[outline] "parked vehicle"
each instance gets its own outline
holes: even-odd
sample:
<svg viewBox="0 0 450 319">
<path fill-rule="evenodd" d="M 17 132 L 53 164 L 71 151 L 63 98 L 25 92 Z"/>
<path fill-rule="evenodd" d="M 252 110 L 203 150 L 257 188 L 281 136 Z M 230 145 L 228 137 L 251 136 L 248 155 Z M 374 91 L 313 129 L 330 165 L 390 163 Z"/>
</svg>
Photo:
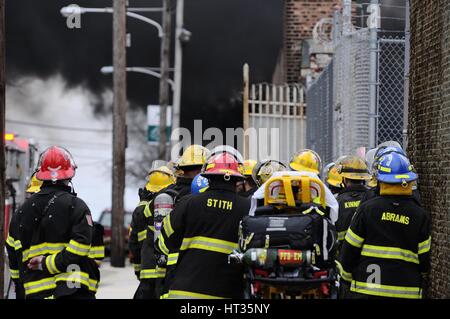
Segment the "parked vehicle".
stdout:
<svg viewBox="0 0 450 319">
<path fill-rule="evenodd" d="M 112 230 L 111 226 L 112 222 L 112 217 L 111 210 L 105 209 L 101 214 L 98 221 L 104 228 L 104 238 L 105 252 L 106 256 L 110 256 L 110 249 Z M 127 254 L 128 248 L 128 238 L 129 228 L 131 223 L 132 217 L 132 212 L 128 211 L 125 211 L 124 218 L 124 230 L 123 230 L 125 242 L 125 251 Z"/>
</svg>

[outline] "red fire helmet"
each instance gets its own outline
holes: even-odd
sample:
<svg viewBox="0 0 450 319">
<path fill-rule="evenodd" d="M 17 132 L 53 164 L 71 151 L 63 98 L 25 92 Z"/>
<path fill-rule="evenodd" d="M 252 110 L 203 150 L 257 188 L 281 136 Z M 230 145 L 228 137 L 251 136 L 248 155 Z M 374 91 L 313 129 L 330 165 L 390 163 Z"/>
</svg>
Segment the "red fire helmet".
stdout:
<svg viewBox="0 0 450 319">
<path fill-rule="evenodd" d="M 64 180 L 71 179 L 75 174 L 76 165 L 71 154 L 65 149 L 61 147 L 57 146 L 52 146 L 48 148 L 41 154 L 39 162 L 38 169 L 36 176 L 37 179 L 43 181 L 51 181 Z"/>
<path fill-rule="evenodd" d="M 226 175 L 232 177 L 244 178 L 241 172 L 241 169 L 239 164 L 235 157 L 227 153 L 222 153 L 216 155 L 209 159 L 207 163 L 203 170 L 202 175 L 206 177 L 209 175 Z"/>
</svg>

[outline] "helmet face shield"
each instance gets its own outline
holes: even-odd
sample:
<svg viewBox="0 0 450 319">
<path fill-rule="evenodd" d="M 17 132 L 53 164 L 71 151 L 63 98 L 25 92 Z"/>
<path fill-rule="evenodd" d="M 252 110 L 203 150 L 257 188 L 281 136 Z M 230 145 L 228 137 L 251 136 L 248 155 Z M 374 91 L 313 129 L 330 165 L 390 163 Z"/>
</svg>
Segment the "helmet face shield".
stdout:
<svg viewBox="0 0 450 319">
<path fill-rule="evenodd" d="M 252 172 L 252 176 L 257 185 L 260 186 L 266 182 L 271 177 L 274 172 L 281 171 L 286 171 L 287 167 L 282 163 L 278 161 L 274 160 L 265 160 L 267 161 L 262 161 L 257 164 L 254 168 Z"/>
</svg>

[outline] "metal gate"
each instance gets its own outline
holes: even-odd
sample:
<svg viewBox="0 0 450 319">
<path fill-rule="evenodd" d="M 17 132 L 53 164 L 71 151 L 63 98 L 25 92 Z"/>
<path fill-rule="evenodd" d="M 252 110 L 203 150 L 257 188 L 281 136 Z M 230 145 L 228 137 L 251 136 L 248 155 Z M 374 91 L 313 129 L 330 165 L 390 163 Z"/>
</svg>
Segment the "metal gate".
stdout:
<svg viewBox="0 0 450 319">
<path fill-rule="evenodd" d="M 244 108 L 248 107 L 248 113 L 244 112 L 244 123 L 247 123 L 248 127 L 244 124 L 244 130 L 250 129 L 257 132 L 258 138 L 257 146 L 254 141 L 250 140 L 247 151 L 244 151 L 246 157 L 252 157 L 257 160 L 263 160 L 265 152 L 261 152 L 261 147 L 270 147 L 272 151 L 270 158 L 279 160 L 287 164 L 292 156 L 296 151 L 305 147 L 306 141 L 306 121 L 304 92 L 303 88 L 297 85 L 252 84 L 248 87 L 248 102 L 244 101 Z M 266 131 L 269 135 L 268 138 L 263 137 Z M 264 140 L 269 142 L 269 146 L 264 145 Z"/>
</svg>

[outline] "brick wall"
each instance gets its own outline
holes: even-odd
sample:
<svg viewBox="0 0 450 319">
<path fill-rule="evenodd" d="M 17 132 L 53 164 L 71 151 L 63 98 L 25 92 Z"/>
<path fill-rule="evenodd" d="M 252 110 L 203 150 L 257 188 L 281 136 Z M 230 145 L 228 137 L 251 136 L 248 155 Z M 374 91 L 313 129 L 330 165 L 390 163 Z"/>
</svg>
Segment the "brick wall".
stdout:
<svg viewBox="0 0 450 319">
<path fill-rule="evenodd" d="M 282 60 L 284 64 L 283 71 L 284 82 L 293 83 L 300 82 L 302 42 L 301 40 L 311 38 L 314 26 L 321 18 L 332 17 L 334 7 L 342 2 L 335 0 L 285 0 L 284 39 L 284 47 Z"/>
<path fill-rule="evenodd" d="M 424 205 L 432 215 L 432 243 L 430 283 L 427 297 L 434 298 L 450 298 L 450 146 L 450 32 L 450 1 L 446 0 L 425 1 L 421 0 L 411 0 L 411 61 L 410 86 L 408 152 L 419 174 L 419 187 Z"/>
</svg>

